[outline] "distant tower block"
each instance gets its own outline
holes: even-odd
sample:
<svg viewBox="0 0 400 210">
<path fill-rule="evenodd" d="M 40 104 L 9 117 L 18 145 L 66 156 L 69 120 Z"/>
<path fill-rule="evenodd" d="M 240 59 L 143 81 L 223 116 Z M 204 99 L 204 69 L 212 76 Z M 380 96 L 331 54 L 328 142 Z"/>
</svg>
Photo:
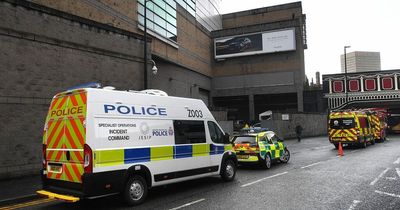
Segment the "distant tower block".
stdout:
<svg viewBox="0 0 400 210">
<path fill-rule="evenodd" d="M 320 73 L 318 70 L 316 73 L 316 85 L 320 85 L 321 84 L 320 81 Z"/>
</svg>

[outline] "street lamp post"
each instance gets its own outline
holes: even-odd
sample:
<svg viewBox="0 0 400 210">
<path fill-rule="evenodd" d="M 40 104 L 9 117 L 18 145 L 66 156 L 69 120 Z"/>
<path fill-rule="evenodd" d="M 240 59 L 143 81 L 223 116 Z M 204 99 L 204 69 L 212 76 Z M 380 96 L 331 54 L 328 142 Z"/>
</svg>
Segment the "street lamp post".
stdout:
<svg viewBox="0 0 400 210">
<path fill-rule="evenodd" d="M 144 89 L 146 89 L 148 88 L 147 73 L 147 2 L 152 0 L 144 0 Z"/>
<path fill-rule="evenodd" d="M 346 103 L 345 104 L 347 108 L 348 105 L 348 90 L 347 75 L 347 62 L 346 53 L 346 49 L 352 47 L 350 46 L 344 46 L 344 61 L 345 77 L 345 89 L 346 99 Z"/>
</svg>

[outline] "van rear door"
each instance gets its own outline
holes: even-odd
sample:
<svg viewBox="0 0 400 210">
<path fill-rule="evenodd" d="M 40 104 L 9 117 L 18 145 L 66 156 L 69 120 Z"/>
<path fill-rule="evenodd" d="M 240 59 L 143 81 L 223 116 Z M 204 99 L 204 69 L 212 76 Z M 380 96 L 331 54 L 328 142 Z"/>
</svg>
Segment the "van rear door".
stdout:
<svg viewBox="0 0 400 210">
<path fill-rule="evenodd" d="M 47 178 L 57 180 L 78 183 L 82 183 L 81 176 L 84 171 L 83 162 L 84 164 L 83 156 L 84 158 L 83 150 L 86 137 L 85 118 L 86 120 L 86 102 L 87 94 L 85 90 L 81 89 L 57 94 L 52 100 L 46 120 L 43 138 L 43 145 L 44 143 L 46 161 L 45 165 L 47 173 Z"/>
</svg>

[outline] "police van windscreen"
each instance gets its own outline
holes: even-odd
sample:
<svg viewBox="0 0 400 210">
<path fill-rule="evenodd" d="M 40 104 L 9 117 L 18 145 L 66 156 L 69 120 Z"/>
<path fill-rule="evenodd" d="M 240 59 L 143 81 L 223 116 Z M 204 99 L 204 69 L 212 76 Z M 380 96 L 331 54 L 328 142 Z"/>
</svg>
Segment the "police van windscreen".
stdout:
<svg viewBox="0 0 400 210">
<path fill-rule="evenodd" d="M 253 136 L 236 136 L 238 137 L 234 137 L 233 142 L 236 143 L 254 143 L 256 142 L 256 138 Z"/>
<path fill-rule="evenodd" d="M 331 119 L 330 122 L 330 128 L 337 129 L 346 129 L 353 128 L 355 127 L 355 123 L 354 118 L 340 118 L 336 119 Z"/>
</svg>

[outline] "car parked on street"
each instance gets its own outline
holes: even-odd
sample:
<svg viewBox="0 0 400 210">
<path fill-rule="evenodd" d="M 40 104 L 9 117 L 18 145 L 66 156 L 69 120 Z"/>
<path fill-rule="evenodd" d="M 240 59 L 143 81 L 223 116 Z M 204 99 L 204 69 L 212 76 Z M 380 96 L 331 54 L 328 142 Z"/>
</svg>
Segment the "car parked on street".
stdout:
<svg viewBox="0 0 400 210">
<path fill-rule="evenodd" d="M 284 144 L 282 139 L 277 136 L 275 132 L 271 131 L 266 131 L 263 129 L 259 132 L 250 130 L 248 133 L 244 133 L 234 136 L 232 140 L 239 164 L 254 163 L 258 164 L 264 168 L 268 170 L 271 166 L 272 162 L 277 161 L 284 163 L 288 162 L 290 158 L 290 153 L 286 145 Z"/>
</svg>

